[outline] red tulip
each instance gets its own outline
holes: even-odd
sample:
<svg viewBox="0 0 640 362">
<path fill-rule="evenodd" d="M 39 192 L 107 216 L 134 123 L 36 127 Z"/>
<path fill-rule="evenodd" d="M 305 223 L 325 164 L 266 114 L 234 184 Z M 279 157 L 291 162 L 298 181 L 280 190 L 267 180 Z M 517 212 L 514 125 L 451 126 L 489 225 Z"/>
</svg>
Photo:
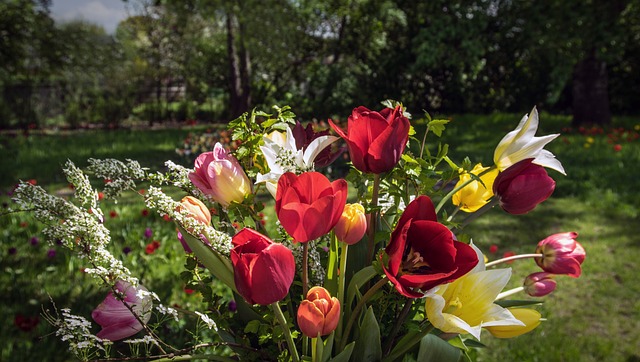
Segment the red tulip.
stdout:
<svg viewBox="0 0 640 362">
<path fill-rule="evenodd" d="M 329 119 L 329 122 L 334 131 L 347 142 L 351 160 L 355 168 L 366 173 L 380 174 L 389 171 L 398 163 L 405 148 L 409 136 L 410 124 L 408 119 L 403 114 L 402 107 L 398 106 L 394 109 L 386 108 L 380 112 L 372 111 L 362 106 L 353 110 L 351 115 L 348 119 L 348 127 L 346 133 Z"/>
<path fill-rule="evenodd" d="M 279 243 L 275 243 L 267 237 L 251 229 L 245 228 L 235 235 L 232 239 L 233 248 L 230 255 L 234 270 L 234 279 L 237 290 L 245 299 L 248 303 L 253 304 L 267 305 L 279 301 L 287 295 L 295 274 L 295 261 L 291 250 Z"/>
<path fill-rule="evenodd" d="M 575 240 L 579 234 L 573 232 L 561 233 L 552 235 L 539 242 L 535 252 L 543 255 L 543 257 L 535 258 L 536 262 L 544 271 L 555 274 L 565 274 L 576 278 L 580 276 L 581 272 L 581 265 L 585 259 L 586 253 L 582 245 Z"/>
<path fill-rule="evenodd" d="M 547 199 L 553 192 L 555 188 L 555 182 L 547 173 L 544 167 L 532 163 L 533 159 L 526 159 L 515 164 L 508 168 L 497 176 L 494 182 L 493 187 L 494 194 L 499 198 L 501 207 L 507 212 L 515 215 L 527 213 L 532 210 L 540 203 Z"/>
<path fill-rule="evenodd" d="M 111 291 L 104 300 L 92 313 L 92 318 L 103 328 L 96 336 L 103 339 L 114 341 L 129 337 L 137 333 L 143 329 L 142 325 L 138 320 L 124 304 L 123 301 L 128 304 L 143 322 L 148 322 L 151 315 L 150 311 L 152 306 L 151 296 L 138 297 L 139 291 L 147 291 L 147 289 L 140 285 L 137 288 L 129 283 L 120 280 L 116 284 L 116 289 L 122 294 L 122 298 L 115 296 Z"/>
<path fill-rule="evenodd" d="M 391 240 L 385 251 L 388 256 L 388 266 L 383 265 L 384 272 L 402 295 L 412 298 L 419 298 L 424 296 L 424 292 L 439 285 L 453 281 L 470 271 L 478 262 L 478 256 L 472 247 L 466 244 L 455 240 L 451 231 L 443 225 L 437 222 L 435 209 L 430 199 L 425 196 L 420 196 L 410 203 L 402 215 L 391 236 Z"/>
<path fill-rule="evenodd" d="M 306 298 L 299 306 L 297 314 L 297 321 L 300 329 L 304 335 L 315 339 L 319 334 L 322 336 L 327 335 L 336 329 L 340 318 L 340 303 L 338 299 L 331 296 L 327 290 L 319 286 L 315 286 L 308 291 Z"/>
<path fill-rule="evenodd" d="M 316 172 L 307 172 L 300 175 L 288 172 L 282 175 L 278 180 L 276 199 L 276 213 L 281 224 L 286 231 L 297 242 L 308 242 L 328 233 L 338 222 L 345 206 L 347 195 L 347 183 L 342 178 L 331 183 L 323 174 Z"/>
</svg>

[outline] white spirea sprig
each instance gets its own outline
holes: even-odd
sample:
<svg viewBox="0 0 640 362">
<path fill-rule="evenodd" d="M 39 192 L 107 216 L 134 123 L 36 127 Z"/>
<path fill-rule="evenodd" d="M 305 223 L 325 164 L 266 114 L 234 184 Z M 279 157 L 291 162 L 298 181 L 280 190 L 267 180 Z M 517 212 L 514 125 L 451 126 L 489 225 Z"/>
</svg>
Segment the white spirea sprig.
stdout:
<svg viewBox="0 0 640 362">
<path fill-rule="evenodd" d="M 111 341 L 102 339 L 90 333 L 91 323 L 81 316 L 73 315 L 69 309 L 61 309 L 61 315 L 53 316 L 46 311 L 44 315 L 45 319 L 51 324 L 57 328 L 56 336 L 60 337 L 62 341 L 69 343 L 69 350 L 73 352 L 76 356 L 86 356 L 92 354 L 94 348 L 105 352 L 104 346 L 112 344 Z"/>
<path fill-rule="evenodd" d="M 49 194 L 39 186 L 24 182 L 21 182 L 15 191 L 14 199 L 20 208 L 24 210 L 35 210 L 34 214 L 39 221 L 48 226 L 42 231 L 49 241 L 60 240 L 65 247 L 77 253 L 78 257 L 90 260 L 91 267 L 85 269 L 86 273 L 98 277 L 104 282 L 111 283 L 120 279 L 137 286 L 137 279 L 131 276 L 130 272 L 121 261 L 115 258 L 106 248 L 110 241 L 110 232 L 102 223 L 99 217 L 92 211 L 83 209 L 61 198 Z"/>
<path fill-rule="evenodd" d="M 205 235 L 213 249 L 226 256 L 230 255 L 231 245 L 231 237 L 228 235 L 198 221 L 189 215 L 189 212 L 184 208 L 180 208 L 180 203 L 168 196 L 158 187 L 150 186 L 145 195 L 145 202 L 148 208 L 157 210 L 161 216 L 167 215 L 187 230 L 191 230 L 194 235 Z"/>
<path fill-rule="evenodd" d="M 177 310 L 171 307 L 167 307 L 161 304 L 159 304 L 155 306 L 155 307 L 158 312 L 164 315 L 170 316 L 175 322 L 179 322 L 179 316 Z"/>
<path fill-rule="evenodd" d="M 102 219 L 105 219 L 102 211 L 98 206 L 99 195 L 97 191 L 93 189 L 90 183 L 89 177 L 71 161 L 68 159 L 63 170 L 69 183 L 73 184 L 75 191 L 75 197 L 80 201 L 81 205 L 90 210 L 97 216 Z"/>
<path fill-rule="evenodd" d="M 102 178 L 106 181 L 104 189 L 105 198 L 114 198 L 118 196 L 124 191 L 130 189 L 135 189 L 136 185 L 136 181 L 143 180 L 146 174 L 146 169 L 142 168 L 137 161 L 128 159 L 126 163 L 115 159 L 105 159 L 103 160 L 90 158 L 88 161 L 90 165 L 87 169 L 92 172 L 98 177 Z"/>
</svg>

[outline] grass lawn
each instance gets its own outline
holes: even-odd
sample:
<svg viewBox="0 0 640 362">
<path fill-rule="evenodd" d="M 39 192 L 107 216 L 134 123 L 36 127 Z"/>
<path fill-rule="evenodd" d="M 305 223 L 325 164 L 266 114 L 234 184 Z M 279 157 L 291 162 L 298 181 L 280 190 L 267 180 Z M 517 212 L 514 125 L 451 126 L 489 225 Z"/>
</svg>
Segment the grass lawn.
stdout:
<svg viewBox="0 0 640 362">
<path fill-rule="evenodd" d="M 554 196 L 529 214 L 516 217 L 507 214 L 497 207 L 464 229 L 485 252 L 494 244 L 499 250 L 487 256 L 493 260 L 506 252 L 531 253 L 539 240 L 553 233 L 575 230 L 588 253 L 580 279 L 559 277 L 557 291 L 545 298 L 540 310 L 547 321 L 528 335 L 508 340 L 499 340 L 486 333 L 481 340 L 489 347 L 478 352 L 478 361 L 640 361 L 640 284 L 637 280 L 640 256 L 639 186 L 640 142 L 636 136 L 640 126 L 640 119 L 622 118 L 614 120 L 617 128 L 600 131 L 596 129 L 562 130 L 570 123 L 567 117 L 542 114 L 539 134 L 562 133 L 548 148 L 561 160 L 567 172 L 566 178 L 554 171 L 548 171 L 558 184 Z M 27 318 L 37 318 L 42 306 L 50 307 L 49 294 L 60 308 L 70 307 L 75 314 L 82 314 L 89 319 L 91 310 L 104 298 L 104 293 L 81 273 L 79 261 L 68 257 L 62 248 L 46 244 L 39 233 L 41 229 L 27 213 L 0 216 L 0 259 L 2 266 L 1 280 L 3 291 L 1 316 L 6 322 L 0 333 L 3 344 L 0 361 L 43 360 L 66 360 L 65 345 L 54 336 L 40 338 L 54 330 L 42 320 L 32 329 L 20 328 L 17 317 L 28 327 Z M 63 135 L 0 136 L 1 161 L 0 190 L 9 192 L 18 179 L 33 179 L 51 191 L 67 189 L 60 166 L 69 158 L 83 168 L 87 158 L 137 159 L 143 166 L 159 169 L 167 158 L 186 165 L 174 151 L 190 130 L 133 131 L 119 130 L 108 132 L 92 131 Z M 186 293 L 179 277 L 185 259 L 172 225 L 156 215 L 146 215 L 140 198 L 115 204 L 104 203 L 105 214 L 116 213 L 106 219 L 113 238 L 113 249 L 152 291 L 163 291 L 162 300 L 183 306 L 196 305 L 199 297 Z M 493 149 L 503 134 L 514 128 L 522 115 L 497 114 L 482 116 L 453 116 L 442 140 L 450 144 L 452 158 L 457 162 L 469 154 L 472 162 L 491 163 Z M 532 260 L 513 262 L 512 287 L 518 286 L 525 275 L 538 270 Z M 155 240 L 162 246 L 154 253 L 146 253 L 146 245 Z M 154 233 L 150 238 L 144 235 L 148 228 Z M 1 201 L 10 204 L 8 196 L 2 196 Z"/>
</svg>

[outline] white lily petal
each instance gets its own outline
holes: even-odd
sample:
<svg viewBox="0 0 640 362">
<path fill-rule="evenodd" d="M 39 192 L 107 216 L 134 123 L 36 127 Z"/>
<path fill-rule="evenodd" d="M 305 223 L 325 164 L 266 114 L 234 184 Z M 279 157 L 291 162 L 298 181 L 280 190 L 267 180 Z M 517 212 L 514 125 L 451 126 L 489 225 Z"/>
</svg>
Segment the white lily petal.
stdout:
<svg viewBox="0 0 640 362">
<path fill-rule="evenodd" d="M 467 274 L 470 274 L 480 272 L 486 270 L 485 263 L 485 259 L 483 253 L 471 240 L 470 245 L 476 253 L 478 258 L 478 262 L 474 268 Z"/>
<path fill-rule="evenodd" d="M 525 324 L 521 321 L 516 318 L 509 310 L 500 306 L 496 304 L 493 304 L 490 310 L 487 314 L 489 318 L 488 320 L 482 322 L 482 327 L 497 326 L 504 326 L 511 325 L 524 326 Z"/>
<path fill-rule="evenodd" d="M 500 169 L 503 170 L 518 162 L 526 159 L 538 157 L 545 145 L 554 140 L 559 134 L 550 135 L 539 137 L 534 137 L 525 144 L 520 144 L 511 152 L 505 154 L 500 161 Z"/>
<path fill-rule="evenodd" d="M 555 170 L 566 176 L 565 171 L 560 161 L 549 151 L 543 149 L 538 156 L 534 159 L 533 163 L 541 166 Z"/>
<path fill-rule="evenodd" d="M 311 165 L 320 152 L 322 152 L 325 148 L 329 146 L 340 138 L 333 136 L 327 135 L 325 136 L 321 136 L 315 139 L 309 144 L 304 153 L 304 161 L 305 165 Z"/>
</svg>

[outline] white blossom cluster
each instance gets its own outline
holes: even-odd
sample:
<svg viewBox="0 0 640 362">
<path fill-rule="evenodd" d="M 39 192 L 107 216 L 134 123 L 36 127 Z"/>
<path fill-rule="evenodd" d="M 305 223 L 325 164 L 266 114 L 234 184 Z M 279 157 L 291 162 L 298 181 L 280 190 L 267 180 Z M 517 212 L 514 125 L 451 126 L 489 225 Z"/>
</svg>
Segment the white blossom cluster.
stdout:
<svg viewBox="0 0 640 362">
<path fill-rule="evenodd" d="M 71 314 L 70 309 L 61 309 L 62 317 L 54 318 L 50 315 L 46 315 L 48 321 L 57 328 L 56 335 L 60 337 L 62 341 L 69 342 L 69 349 L 77 355 L 84 355 L 88 354 L 86 350 L 92 348 L 96 348 L 105 352 L 104 346 L 112 344 L 111 341 L 101 339 L 90 332 L 91 323 L 83 317 Z"/>
<path fill-rule="evenodd" d="M 205 194 L 192 184 L 188 176 L 193 170 L 177 164 L 170 160 L 164 162 L 167 170 L 163 176 L 166 178 L 166 182 L 172 185 L 180 188 L 184 190 L 188 190 L 192 195 L 200 199 L 204 199 L 209 198 Z"/>
<path fill-rule="evenodd" d="M 212 319 L 207 315 L 203 313 L 196 311 L 195 310 L 195 314 L 197 314 L 200 318 L 207 326 L 210 329 L 217 331 L 218 329 L 217 325 L 213 319 Z"/>
<path fill-rule="evenodd" d="M 92 211 L 82 209 L 63 199 L 49 194 L 41 187 L 22 182 L 16 190 L 14 199 L 21 209 L 31 209 L 35 210 L 34 214 L 38 220 L 48 225 L 43 231 L 49 241 L 60 240 L 65 247 L 77 252 L 80 258 L 87 258 L 93 266 L 84 270 L 88 273 L 98 277 L 102 280 L 111 281 L 122 279 L 137 286 L 137 279 L 132 277 L 130 271 L 105 248 L 110 242 L 110 232 L 102 223 L 98 216 Z"/>
<path fill-rule="evenodd" d="M 139 344 L 143 344 L 147 345 L 152 344 L 158 346 L 159 346 L 159 344 L 157 340 L 151 336 L 150 335 L 146 335 L 142 338 L 136 339 L 131 339 L 125 340 L 122 342 L 129 344 L 137 345 Z"/>
<path fill-rule="evenodd" d="M 151 209 L 155 209 L 159 212 L 161 216 L 167 215 L 187 230 L 191 230 L 194 235 L 205 235 L 213 249 L 224 255 L 229 255 L 231 248 L 231 237 L 228 235 L 200 222 L 189 216 L 189 212 L 183 208 L 180 208 L 180 203 L 168 196 L 158 187 L 150 186 L 145 195 L 145 201 L 147 206 Z"/>
<path fill-rule="evenodd" d="M 83 206 L 89 209 L 95 215 L 101 219 L 104 218 L 102 211 L 98 206 L 98 198 L 99 200 L 98 192 L 94 190 L 90 183 L 89 178 L 84 172 L 75 166 L 72 161 L 68 160 L 63 170 L 69 183 L 73 184 L 75 191 L 75 196 Z"/>
<path fill-rule="evenodd" d="M 98 177 L 102 178 L 106 181 L 104 189 L 105 198 L 114 198 L 121 194 L 124 190 L 131 189 L 135 189 L 136 185 L 135 180 L 142 180 L 145 176 L 145 171 L 137 161 L 128 159 L 126 164 L 121 161 L 113 159 L 106 159 L 102 160 L 94 159 L 88 159 L 90 166 L 87 168 Z"/>
<path fill-rule="evenodd" d="M 309 241 L 308 258 L 309 278 L 313 285 L 322 285 L 327 272 L 322 265 L 320 252 L 318 250 L 316 241 Z M 302 270 L 303 249 L 301 243 L 295 244 L 288 238 L 281 243 L 292 251 L 296 264 L 296 270 Z"/>
<path fill-rule="evenodd" d="M 161 304 L 157 304 L 159 305 L 156 305 L 156 310 L 160 313 L 164 315 L 170 316 L 172 318 L 177 322 L 179 322 L 179 318 L 177 310 L 171 307 L 167 307 Z"/>
</svg>

